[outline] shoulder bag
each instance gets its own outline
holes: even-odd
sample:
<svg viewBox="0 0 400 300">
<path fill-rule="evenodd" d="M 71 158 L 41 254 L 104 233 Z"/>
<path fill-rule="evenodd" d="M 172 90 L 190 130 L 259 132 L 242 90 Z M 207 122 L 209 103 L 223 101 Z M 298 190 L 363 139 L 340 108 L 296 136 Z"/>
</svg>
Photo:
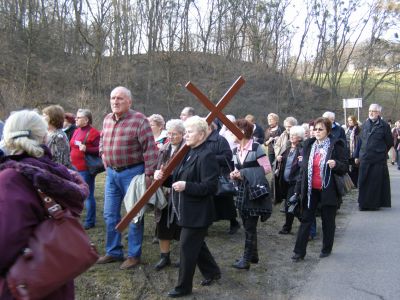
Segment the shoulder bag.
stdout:
<svg viewBox="0 0 400 300">
<path fill-rule="evenodd" d="M 233 196 L 237 194 L 237 189 L 233 181 L 226 177 L 222 175 L 221 174 L 218 178 L 218 189 L 215 195 L 216 196 Z M 225 157 L 225 160 L 227 164 L 231 172 L 232 170 L 230 166 L 229 163 Z"/>
<path fill-rule="evenodd" d="M 333 173 L 333 177 L 336 185 L 336 190 L 339 196 L 343 197 L 344 196 L 352 190 L 353 187 L 354 189 L 354 185 L 350 177 L 347 173 L 343 175 L 339 175 L 335 173 Z"/>
<path fill-rule="evenodd" d="M 85 161 L 88 172 L 93 176 L 95 176 L 100 173 L 105 171 L 104 165 L 102 159 L 98 156 L 90 154 L 86 152 L 85 153 Z M 83 142 L 84 145 L 86 145 L 86 143 L 90 130 L 87 133 Z"/>
<path fill-rule="evenodd" d="M 23 300 L 34 299 L 42 299 L 84 272 L 96 262 L 98 258 L 98 254 L 93 244 L 91 243 L 78 218 L 74 217 L 68 209 L 64 209 L 50 197 L 38 190 L 38 193 L 44 205 L 48 217 L 35 228 L 22 255 L 18 257 L 16 261 L 10 269 L 6 277 L 9 288 L 14 298 Z"/>
</svg>

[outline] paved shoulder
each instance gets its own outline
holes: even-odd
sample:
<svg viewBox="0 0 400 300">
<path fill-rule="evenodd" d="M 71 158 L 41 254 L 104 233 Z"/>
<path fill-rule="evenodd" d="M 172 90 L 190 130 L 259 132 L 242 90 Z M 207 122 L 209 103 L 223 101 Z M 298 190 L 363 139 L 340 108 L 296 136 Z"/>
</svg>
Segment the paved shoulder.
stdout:
<svg viewBox="0 0 400 300">
<path fill-rule="evenodd" d="M 331 256 L 320 261 L 315 269 L 308 278 L 307 282 L 293 299 L 360 299 L 364 300 L 375 299 L 399 299 L 400 291 L 400 188 L 400 172 L 395 168 L 390 168 L 392 201 L 392 208 L 384 209 L 372 212 L 355 210 L 351 216 L 346 230 L 343 236 L 335 241 L 334 248 Z"/>
</svg>

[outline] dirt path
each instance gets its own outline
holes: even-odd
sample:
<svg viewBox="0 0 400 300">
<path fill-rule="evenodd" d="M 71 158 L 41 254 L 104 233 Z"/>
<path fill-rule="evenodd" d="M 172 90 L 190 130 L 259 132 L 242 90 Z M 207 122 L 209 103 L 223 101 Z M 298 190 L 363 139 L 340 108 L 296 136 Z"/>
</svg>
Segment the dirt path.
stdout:
<svg viewBox="0 0 400 300">
<path fill-rule="evenodd" d="M 222 277 L 220 281 L 209 287 L 202 287 L 199 283 L 202 279 L 199 270 L 195 273 L 193 294 L 183 299 L 290 299 L 294 289 L 306 281 L 310 273 L 318 264 L 321 245 L 321 220 L 317 217 L 317 238 L 309 243 L 306 259 L 302 262 L 292 263 L 291 258 L 296 234 L 286 235 L 279 235 L 278 232 L 284 222 L 284 215 L 278 211 L 280 207 L 276 206 L 270 219 L 258 226 L 258 238 L 260 262 L 252 265 L 249 271 L 232 269 L 231 264 L 242 255 L 244 240 L 244 233 L 242 228 L 233 236 L 226 234 L 229 224 L 226 220 L 216 223 L 210 228 L 207 243 L 222 271 Z M 143 264 L 134 270 L 120 271 L 118 263 L 94 266 L 76 280 L 76 299 L 165 299 L 166 293 L 176 285 L 178 268 L 170 267 L 158 272 L 153 269 L 153 265 L 158 261 L 159 257 L 158 245 L 151 244 L 154 228 L 152 216 L 148 214 L 145 220 L 146 226 L 142 260 Z M 337 215 L 337 224 L 336 239 L 340 239 L 346 227 L 349 215 L 355 207 L 357 192 L 353 192 L 345 198 L 342 206 Z M 98 226 L 89 232 L 93 239 L 98 245 L 100 253 L 104 254 L 104 225 L 102 221 L 101 208 L 98 212 Z M 178 260 L 178 244 L 174 243 L 171 255 L 173 261 Z M 293 232 L 297 232 L 299 222 L 295 221 Z M 103 199 L 100 190 L 96 193 L 97 199 Z M 100 208 L 102 204 L 98 203 Z"/>
</svg>

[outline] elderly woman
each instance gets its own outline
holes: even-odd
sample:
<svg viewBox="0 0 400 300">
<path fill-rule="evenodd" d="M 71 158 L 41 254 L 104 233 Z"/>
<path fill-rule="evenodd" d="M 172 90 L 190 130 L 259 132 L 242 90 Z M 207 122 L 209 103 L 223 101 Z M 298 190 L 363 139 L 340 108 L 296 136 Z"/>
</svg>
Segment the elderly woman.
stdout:
<svg viewBox="0 0 400 300">
<path fill-rule="evenodd" d="M 246 175 L 251 173 L 255 174 L 265 181 L 265 175 L 272 171 L 268 158 L 260 145 L 252 139 L 253 125 L 245 119 L 238 119 L 235 123 L 244 134 L 244 138 L 237 141 L 239 145 L 234 151 L 234 160 L 235 170 L 230 173 L 230 178 L 236 181 L 238 185 L 238 193 L 235 204 L 239 212 L 245 231 L 245 241 L 244 254 L 237 262 L 233 264 L 233 267 L 239 269 L 250 269 L 250 263 L 258 263 L 259 260 L 257 246 L 257 226 L 258 220 L 265 221 L 270 217 L 272 210 L 271 198 L 267 195 L 251 200 L 249 196 L 249 185 Z"/>
<path fill-rule="evenodd" d="M 63 130 L 64 118 L 64 110 L 61 106 L 57 105 L 52 105 L 47 107 L 42 110 L 42 114 L 48 125 L 48 129 L 47 144 L 51 152 L 52 156 L 52 160 L 61 164 L 69 168 L 71 168 L 69 142 L 68 138 Z"/>
<path fill-rule="evenodd" d="M 334 174 L 343 175 L 347 172 L 348 164 L 348 158 L 343 140 L 334 138 L 330 135 L 332 127 L 331 121 L 326 118 L 319 118 L 315 120 L 313 131 L 316 137 L 308 139 L 304 143 L 302 168 L 295 188 L 295 194 L 299 196 L 299 199 L 302 210 L 302 216 L 292 259 L 295 262 L 303 260 L 306 254 L 307 243 L 311 225 L 314 220 L 316 212 L 318 206 L 320 206 L 322 223 L 323 241 L 320 258 L 330 256 L 334 241 L 336 212 L 339 204 L 339 199 L 334 178 Z"/>
<path fill-rule="evenodd" d="M 76 123 L 77 127 L 70 141 L 71 160 L 72 164 L 76 169 L 88 185 L 90 193 L 85 202 L 86 216 L 84 223 L 84 227 L 86 230 L 95 227 L 96 219 L 96 202 L 94 197 L 95 183 L 95 177 L 89 173 L 85 160 L 85 153 L 87 153 L 98 156 L 99 154 L 99 146 L 100 134 L 98 130 L 92 126 L 92 114 L 90 110 L 86 109 L 78 109 L 76 117 Z"/>
<path fill-rule="evenodd" d="M 47 195 L 55 198 L 63 208 L 68 208 L 74 216 L 79 216 L 83 207 L 83 202 L 88 192 L 87 187 L 79 175 L 63 166 L 52 161 L 49 149 L 42 145 L 45 141 L 47 133 L 47 124 L 40 115 L 32 111 L 24 110 L 13 113 L 7 120 L 4 129 L 4 140 L 9 156 L 1 160 L 0 171 L 0 243 L 1 247 L 0 264 L 0 299 L 4 300 L 13 299 L 3 277 L 22 253 L 32 235 L 34 230 L 46 217 L 46 212 L 42 205 L 42 201 L 37 192 L 38 188 Z M 74 289 L 73 280 L 47 295 L 45 299 L 74 299 Z"/>
<path fill-rule="evenodd" d="M 271 113 L 267 115 L 268 127 L 265 131 L 265 140 L 264 145 L 267 147 L 268 151 L 268 157 L 271 164 L 273 164 L 275 160 L 274 145 L 277 140 L 282 133 L 283 133 L 285 129 L 283 127 L 279 126 L 279 117 L 276 113 Z"/>
<path fill-rule="evenodd" d="M 164 118 L 159 114 L 153 114 L 148 118 L 154 137 L 156 144 L 160 150 L 162 146 L 168 142 L 167 132 L 164 128 L 165 124 Z"/>
<path fill-rule="evenodd" d="M 348 126 L 345 133 L 346 135 L 347 144 L 347 148 L 349 152 L 349 175 L 355 187 L 357 187 L 358 181 L 358 172 L 359 168 L 357 164 L 355 164 L 355 153 L 358 146 L 360 137 L 360 133 L 361 131 L 356 117 L 352 115 L 350 115 L 347 120 L 348 124 Z"/>
<path fill-rule="evenodd" d="M 190 294 L 192 291 L 194 271 L 197 265 L 204 278 L 200 285 L 210 285 L 214 280 L 218 280 L 221 275 L 220 270 L 209 250 L 205 242 L 205 238 L 208 228 L 212 223 L 215 217 L 214 212 L 213 196 L 217 190 L 218 170 L 218 164 L 215 156 L 206 146 L 205 141 L 207 137 L 208 125 L 205 120 L 196 116 L 187 119 L 184 124 L 186 129 L 185 142 L 190 149 L 186 156 L 173 172 L 172 197 L 172 208 L 178 224 L 182 227 L 180 238 L 180 258 L 179 277 L 177 286 L 167 294 L 170 297 L 179 297 Z M 154 174 L 156 179 L 161 179 L 165 174 L 161 171 Z"/>
<path fill-rule="evenodd" d="M 287 202 L 294 193 L 294 189 L 300 172 L 300 166 L 302 159 L 302 142 L 304 138 L 305 134 L 305 129 L 301 126 L 293 126 L 290 130 L 290 147 L 286 149 L 283 153 L 276 158 L 280 165 L 278 177 L 278 183 L 281 192 L 280 196 L 283 197 L 275 202 L 280 202 L 285 199 L 285 212 L 286 218 L 285 223 L 282 228 L 279 232 L 279 234 L 288 234 L 291 232 L 292 226 L 294 219 L 294 214 L 288 212 L 288 206 Z"/>
<path fill-rule="evenodd" d="M 156 216 L 157 225 L 156 228 L 156 235 L 159 241 L 160 251 L 160 261 L 155 266 L 155 270 L 160 270 L 171 264 L 170 255 L 170 243 L 172 239 L 179 240 L 180 232 L 180 228 L 177 224 L 177 220 L 172 208 L 171 188 L 164 187 L 164 193 L 168 202 L 168 206 L 164 208 L 161 212 L 157 211 Z M 167 122 L 166 127 L 169 142 L 161 147 L 158 161 L 157 170 L 154 177 L 158 178 L 159 174 L 162 169 L 184 144 L 183 136 L 185 132 L 185 128 L 182 121 L 179 119 L 172 119 Z M 168 181 L 164 184 L 168 185 Z"/>
</svg>

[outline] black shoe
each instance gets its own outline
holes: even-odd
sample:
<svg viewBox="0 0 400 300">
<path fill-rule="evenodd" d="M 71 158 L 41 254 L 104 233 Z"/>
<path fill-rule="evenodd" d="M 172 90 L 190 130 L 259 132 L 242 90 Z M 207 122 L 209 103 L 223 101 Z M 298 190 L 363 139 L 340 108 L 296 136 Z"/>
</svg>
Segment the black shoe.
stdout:
<svg viewBox="0 0 400 300">
<path fill-rule="evenodd" d="M 396 162 L 392 161 L 391 164 L 394 165 L 395 163 Z"/>
<path fill-rule="evenodd" d="M 154 237 L 152 241 L 152 244 L 159 244 L 159 239 L 156 237 Z"/>
<path fill-rule="evenodd" d="M 249 270 L 250 266 L 250 263 L 246 260 L 243 258 L 240 259 L 231 266 L 237 269 L 244 269 Z"/>
<path fill-rule="evenodd" d="M 290 234 L 290 231 L 286 229 L 283 229 L 281 230 L 277 233 L 284 235 Z"/>
<path fill-rule="evenodd" d="M 169 252 L 167 253 L 161 253 L 160 255 L 160 259 L 158 263 L 156 264 L 154 268 L 158 271 L 162 269 L 167 266 L 171 265 L 170 257 L 170 253 Z"/>
<path fill-rule="evenodd" d="M 235 224 L 237 225 L 230 226 L 230 228 L 228 232 L 228 234 L 232 235 L 236 233 L 237 233 L 237 232 L 240 228 L 240 224 L 238 223 Z"/>
<path fill-rule="evenodd" d="M 326 252 L 328 253 L 322 252 L 321 252 L 319 256 L 320 258 L 324 258 L 330 256 L 331 252 Z"/>
<path fill-rule="evenodd" d="M 218 275 L 215 275 L 211 278 L 209 278 L 202 280 L 200 284 L 203 286 L 209 286 L 214 282 L 220 279 L 221 279 L 221 274 L 216 274 Z"/>
<path fill-rule="evenodd" d="M 259 258 L 257 257 L 253 257 L 250 259 L 250 263 L 257 264 L 258 264 L 259 260 Z M 242 257 L 238 259 L 236 259 L 236 262 L 238 262 L 243 259 Z"/>
<path fill-rule="evenodd" d="M 169 296 L 167 297 L 176 298 L 181 297 L 191 294 L 191 291 L 182 291 L 174 289 L 170 291 L 169 291 L 167 295 Z"/>
<path fill-rule="evenodd" d="M 304 260 L 304 255 L 296 254 L 294 254 L 291 258 L 293 262 L 299 262 L 300 260 Z"/>
</svg>

